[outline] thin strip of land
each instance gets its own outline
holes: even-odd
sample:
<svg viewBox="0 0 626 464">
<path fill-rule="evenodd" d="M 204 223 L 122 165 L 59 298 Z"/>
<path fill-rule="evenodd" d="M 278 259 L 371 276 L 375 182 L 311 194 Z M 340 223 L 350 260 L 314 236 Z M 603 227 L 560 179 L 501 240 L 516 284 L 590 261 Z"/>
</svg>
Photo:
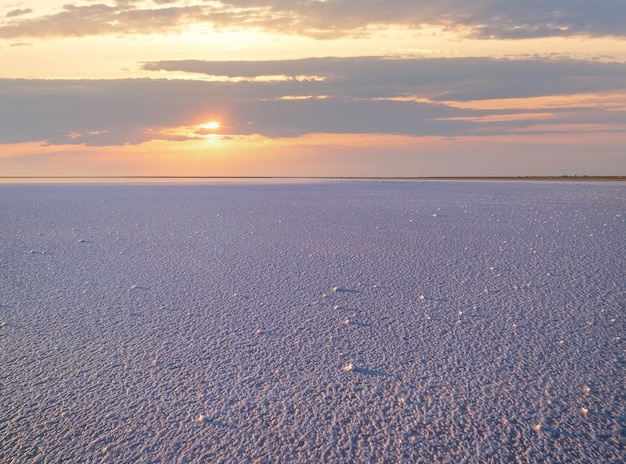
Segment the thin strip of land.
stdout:
<svg viewBox="0 0 626 464">
<path fill-rule="evenodd" d="M 0 176 L 0 179 L 13 180 L 28 179 L 39 180 L 72 179 L 80 180 L 117 179 L 139 180 L 144 179 L 195 179 L 199 180 L 204 179 L 210 180 L 229 179 L 240 179 L 244 180 L 265 179 L 269 179 L 336 180 L 457 180 L 461 181 L 470 180 L 513 180 L 518 181 L 523 180 L 542 181 L 540 180 L 555 181 L 621 181 L 626 180 L 626 176 L 509 176 L 406 176 L 402 177 L 386 176 L 170 176 L 166 175 L 160 176 L 146 176 L 138 175 L 136 176 Z"/>
</svg>

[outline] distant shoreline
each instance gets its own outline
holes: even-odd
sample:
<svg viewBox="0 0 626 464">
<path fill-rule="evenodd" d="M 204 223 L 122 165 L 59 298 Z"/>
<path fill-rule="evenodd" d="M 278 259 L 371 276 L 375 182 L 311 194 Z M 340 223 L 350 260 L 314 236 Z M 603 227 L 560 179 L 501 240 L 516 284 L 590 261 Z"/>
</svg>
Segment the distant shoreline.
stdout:
<svg viewBox="0 0 626 464">
<path fill-rule="evenodd" d="M 402 177 L 348 176 L 141 176 L 136 176 L 0 176 L 0 180 L 122 180 L 209 180 L 315 180 L 362 180 L 385 181 L 422 181 L 439 180 L 462 181 L 480 180 L 485 181 L 562 181 L 626 181 L 626 176 L 545 176 L 449 176 L 415 177 L 408 176 Z"/>
</svg>

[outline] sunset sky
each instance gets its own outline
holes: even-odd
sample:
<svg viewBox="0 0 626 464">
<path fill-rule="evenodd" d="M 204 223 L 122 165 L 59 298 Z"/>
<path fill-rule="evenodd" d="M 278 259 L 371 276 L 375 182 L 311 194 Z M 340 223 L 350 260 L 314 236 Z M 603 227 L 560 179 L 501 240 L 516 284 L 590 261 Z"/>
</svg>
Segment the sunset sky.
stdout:
<svg viewBox="0 0 626 464">
<path fill-rule="evenodd" d="M 171 0 L 93 2 L 10 0 L 0 3 L 0 176 L 178 175 L 183 176 L 381 176 L 626 175 L 626 2 L 622 0 L 227 0 L 223 1 Z"/>
</svg>

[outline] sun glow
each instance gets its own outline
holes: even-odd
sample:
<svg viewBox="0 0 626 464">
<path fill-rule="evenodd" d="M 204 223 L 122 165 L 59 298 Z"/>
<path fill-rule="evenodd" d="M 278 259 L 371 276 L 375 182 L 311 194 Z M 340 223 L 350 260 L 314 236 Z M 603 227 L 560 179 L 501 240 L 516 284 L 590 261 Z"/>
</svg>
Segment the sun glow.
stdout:
<svg viewBox="0 0 626 464">
<path fill-rule="evenodd" d="M 221 125 L 220 124 L 218 121 L 211 121 L 201 125 L 202 128 L 205 129 L 211 130 L 215 130 L 219 129 Z"/>
</svg>

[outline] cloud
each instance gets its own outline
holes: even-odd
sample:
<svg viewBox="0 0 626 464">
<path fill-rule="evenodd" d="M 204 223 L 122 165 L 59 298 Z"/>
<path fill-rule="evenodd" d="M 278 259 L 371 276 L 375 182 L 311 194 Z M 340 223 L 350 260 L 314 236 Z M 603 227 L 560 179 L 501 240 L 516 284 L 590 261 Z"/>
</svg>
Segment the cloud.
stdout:
<svg viewBox="0 0 626 464">
<path fill-rule="evenodd" d="M 212 62 L 190 61 L 145 63 L 145 69 L 198 72 L 214 75 L 253 78 L 260 75 L 282 75 L 284 79 L 266 82 L 252 80 L 217 82 L 193 80 L 140 79 L 134 80 L 44 80 L 0 79 L 0 144 L 42 140 L 50 144 L 121 145 L 142 143 L 150 140 L 182 140 L 201 136 L 196 126 L 211 120 L 221 121 L 220 133 L 231 135 L 259 134 L 268 137 L 293 137 L 314 133 L 380 133 L 401 135 L 453 137 L 469 135 L 485 136 L 530 131 L 538 133 L 595 130 L 601 125 L 624 131 L 626 127 L 626 64 L 555 60 L 500 60 L 480 58 L 391 59 L 370 58 L 321 58 L 264 62 Z M 576 95 L 581 94 L 620 94 L 623 101 L 595 106 L 555 103 L 542 110 L 541 122 L 537 120 L 537 109 L 516 107 L 495 109 L 480 109 L 480 100 Z M 296 79 L 309 73 L 318 76 L 321 80 Z"/>
<path fill-rule="evenodd" d="M 469 2 L 465 0 L 337 0 L 324 2 L 317 0 L 229 0 L 178 4 L 176 1 L 158 0 L 150 4 L 129 1 L 117 3 L 113 6 L 103 4 L 81 5 L 64 5 L 60 11 L 46 15 L 22 18 L 30 10 L 14 10 L 5 15 L 8 19 L 0 24 L 0 38 L 37 37 L 69 37 L 103 34 L 129 34 L 168 33 L 179 30 L 187 24 L 202 23 L 218 28 L 259 28 L 273 32 L 301 35 L 324 39 L 369 34 L 368 27 L 404 27 L 417 28 L 432 25 L 459 31 L 462 35 L 482 39 L 513 39 L 562 36 L 613 36 L 626 38 L 626 4 L 621 0 L 546 0 L 539 2 L 522 2 L 518 0 L 480 0 Z"/>
<path fill-rule="evenodd" d="M 32 13 L 34 11 L 31 9 L 16 9 L 8 12 L 6 15 L 7 18 L 12 18 Z"/>
<path fill-rule="evenodd" d="M 0 108 L 0 143 L 17 143 L 26 141 L 43 140 L 50 144 L 120 145 L 141 143 L 149 140 L 170 138 L 172 129 L 183 126 L 192 126 L 214 119 L 224 120 L 224 132 L 233 135 L 261 134 L 272 137 L 286 137 L 315 132 L 342 133 L 346 132 L 439 133 L 449 133 L 444 127 L 470 124 L 454 122 L 436 122 L 431 118 L 473 114 L 472 110 L 457 110 L 438 105 L 391 102 L 362 101 L 335 97 L 324 100 L 279 100 L 283 92 L 293 93 L 280 83 L 223 83 L 159 80 L 66 81 L 26 80 L 6 80 L 0 80 L 0 94 L 3 104 Z"/>
<path fill-rule="evenodd" d="M 119 3 L 114 6 L 99 4 L 80 6 L 69 4 L 63 6 L 60 12 L 44 16 L 12 20 L 0 25 L 0 38 L 8 38 L 29 37 L 36 38 L 59 37 L 81 37 L 93 35 L 112 34 L 119 34 L 126 35 L 176 31 L 185 24 L 205 21 L 204 8 L 200 6 L 166 7 L 150 9 L 142 9 L 136 8 L 131 4 Z"/>
<path fill-rule="evenodd" d="M 284 76 L 292 80 L 282 84 L 282 88 L 300 96 L 307 95 L 315 96 L 328 95 L 343 96 L 353 98 L 390 98 L 406 96 L 417 96 L 437 101 L 531 97 L 549 95 L 564 95 L 591 92 L 626 91 L 626 63 L 607 63 L 561 59 L 534 59 L 518 60 L 483 58 L 429 58 L 397 59 L 381 57 L 359 57 L 341 58 L 327 57 L 289 60 L 257 61 L 212 61 L 190 60 L 149 62 L 143 64 L 143 70 L 181 72 L 250 79 L 266 76 Z M 298 80 L 303 76 L 315 76 L 316 80 L 308 81 Z"/>
<path fill-rule="evenodd" d="M 576 35 L 597 36 L 626 36 L 623 25 L 626 20 L 626 4 L 620 0 L 598 0 L 591 4 L 585 0 L 544 0 L 540 2 L 522 2 L 515 0 L 480 0 L 469 2 L 465 0 L 400 0 L 374 1 L 348 0 L 321 2 L 314 0 L 291 2 L 287 0 L 226 0 L 226 4 L 236 6 L 262 5 L 270 8 L 273 12 L 297 18 L 294 26 L 317 34 L 339 35 L 369 26 L 402 25 L 412 27 L 431 25 L 464 30 L 466 35 L 478 38 L 505 38 L 509 39 Z"/>
</svg>

